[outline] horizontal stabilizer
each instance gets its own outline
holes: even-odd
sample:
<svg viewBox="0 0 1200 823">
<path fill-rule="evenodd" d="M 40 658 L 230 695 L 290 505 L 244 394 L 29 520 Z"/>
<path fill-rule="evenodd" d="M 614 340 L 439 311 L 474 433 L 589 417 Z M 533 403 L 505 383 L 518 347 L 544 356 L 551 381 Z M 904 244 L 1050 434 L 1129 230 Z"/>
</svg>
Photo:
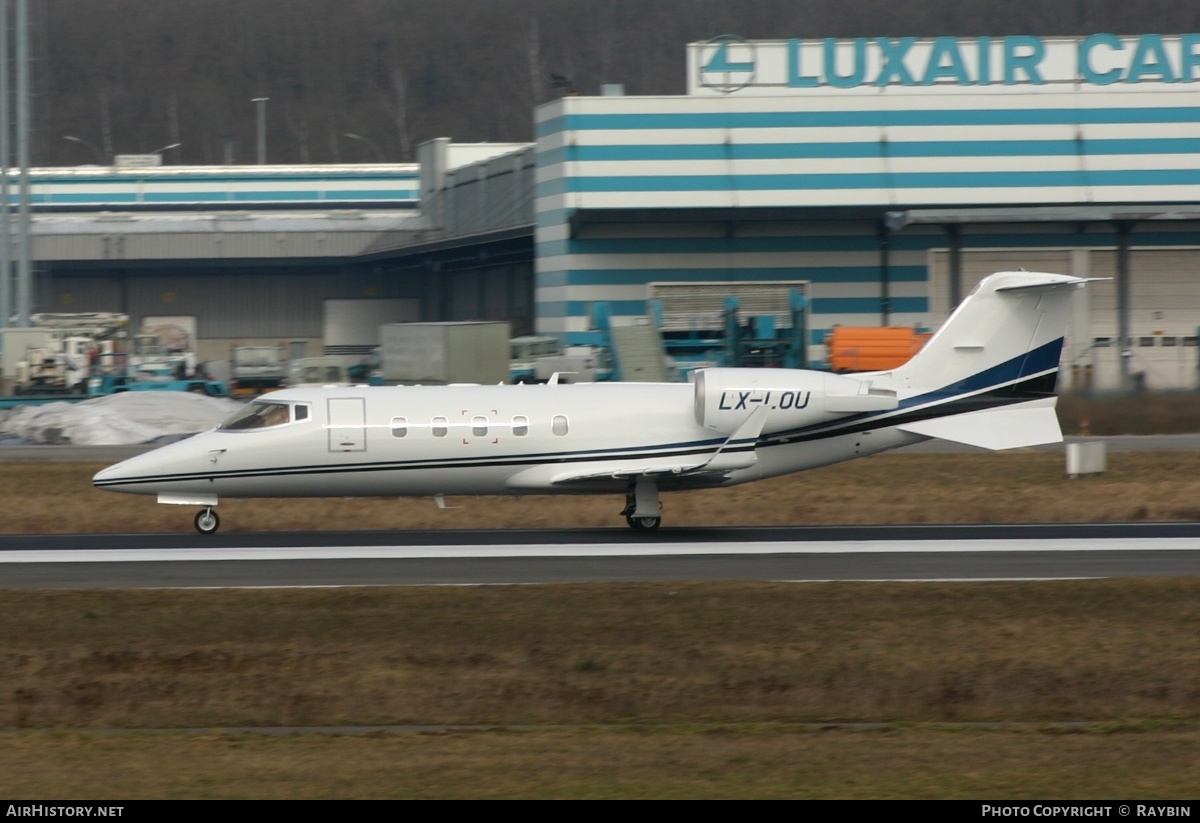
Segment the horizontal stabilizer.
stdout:
<svg viewBox="0 0 1200 823">
<path fill-rule="evenodd" d="M 1062 288 L 1075 288 L 1086 283 L 1108 280 L 1113 278 L 1079 278 L 1075 277 L 1065 278 L 1061 275 L 1050 275 L 1046 280 L 998 286 L 996 292 L 1023 291 L 1044 291 Z M 1029 273 L 1036 277 L 1036 273 Z"/>
<path fill-rule="evenodd" d="M 993 450 L 1001 450 L 1061 442 L 1063 438 L 1053 405 L 1043 405 L 1043 401 L 1037 401 L 1039 405 L 1023 404 L 1019 406 L 973 412 L 897 425 L 901 431 Z"/>
</svg>

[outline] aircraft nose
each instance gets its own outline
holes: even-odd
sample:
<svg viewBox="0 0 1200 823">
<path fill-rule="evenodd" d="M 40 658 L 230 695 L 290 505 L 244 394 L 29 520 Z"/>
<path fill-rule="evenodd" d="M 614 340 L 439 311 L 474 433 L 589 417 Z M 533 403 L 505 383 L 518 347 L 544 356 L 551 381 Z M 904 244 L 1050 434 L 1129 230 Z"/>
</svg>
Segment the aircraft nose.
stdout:
<svg viewBox="0 0 1200 823">
<path fill-rule="evenodd" d="M 153 459 L 153 453 L 138 455 L 105 468 L 95 474 L 92 479 L 93 485 L 98 488 L 112 488 L 114 484 L 130 480 L 150 474 L 150 469 L 159 463 L 159 459 Z"/>
</svg>

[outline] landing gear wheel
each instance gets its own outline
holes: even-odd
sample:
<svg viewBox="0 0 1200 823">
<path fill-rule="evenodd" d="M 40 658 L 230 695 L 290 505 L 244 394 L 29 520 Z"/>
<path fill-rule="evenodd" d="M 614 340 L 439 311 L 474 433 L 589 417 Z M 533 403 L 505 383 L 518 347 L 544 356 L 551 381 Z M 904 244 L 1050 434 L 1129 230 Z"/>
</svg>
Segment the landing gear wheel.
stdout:
<svg viewBox="0 0 1200 823">
<path fill-rule="evenodd" d="M 202 534 L 213 534 L 219 529 L 220 521 L 219 517 L 215 511 L 210 508 L 206 508 L 197 514 L 194 522 L 196 530 Z"/>
<path fill-rule="evenodd" d="M 627 516 L 626 519 L 629 526 L 636 530 L 641 530 L 652 531 L 658 529 L 661 524 L 661 517 L 641 517 Z"/>
</svg>

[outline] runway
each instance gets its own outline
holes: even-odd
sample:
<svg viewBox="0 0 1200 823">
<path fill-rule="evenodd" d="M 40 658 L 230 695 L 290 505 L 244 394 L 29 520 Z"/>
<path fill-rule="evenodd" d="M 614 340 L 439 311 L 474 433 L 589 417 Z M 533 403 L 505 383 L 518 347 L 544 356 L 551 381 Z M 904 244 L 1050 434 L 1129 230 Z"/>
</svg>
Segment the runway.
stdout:
<svg viewBox="0 0 1200 823">
<path fill-rule="evenodd" d="M 579 530 L 236 533 L 148 535 L 0 535 L 0 588 L 251 587 L 392 585 L 465 585 L 674 580 L 739 580 L 808 581 L 845 580 L 1009 580 L 1200 575 L 1200 523 L 1134 524 L 1099 524 L 668 529 L 648 534 L 621 528 Z M 116 461 L 151 447 L 7 447 L 3 459 Z M 1200 435 L 1099 438 L 1109 451 L 1175 451 L 1200 449 Z M 932 440 L 909 451 L 971 450 Z M 1061 452 L 1063 443 L 1045 448 Z"/>
<path fill-rule="evenodd" d="M 829 581 L 936 581 L 1027 580 L 1200 575 L 1200 523 L 1061 525 L 667 529 L 649 535 L 622 529 L 495 531 L 342 532 L 194 535 L 54 535 L 0 536 L 0 588 L 146 588 L 529 584 L 687 580 Z"/>
</svg>

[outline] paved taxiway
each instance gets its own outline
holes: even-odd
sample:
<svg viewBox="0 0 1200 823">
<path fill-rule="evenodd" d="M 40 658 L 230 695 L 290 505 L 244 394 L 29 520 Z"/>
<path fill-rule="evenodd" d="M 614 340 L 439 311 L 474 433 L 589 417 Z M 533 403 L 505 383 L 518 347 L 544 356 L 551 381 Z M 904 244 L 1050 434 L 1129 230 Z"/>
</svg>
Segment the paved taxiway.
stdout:
<svg viewBox="0 0 1200 823">
<path fill-rule="evenodd" d="M 1005 580 L 1200 575 L 1200 523 L 1064 525 L 664 529 L 652 535 L 624 530 L 508 531 L 339 532 L 269 534 L 0 536 L 0 588 L 241 587 L 387 585 L 458 585 L 675 580 Z"/>
<path fill-rule="evenodd" d="M 651 535 L 628 530 L 375 532 L 187 535 L 84 535 L 0 536 L 0 588 L 183 587 L 534 583 L 672 580 L 978 580 L 1200 575 L 1200 523 L 996 526 L 916 526 L 689 529 L 665 528 Z M 8 446 L 0 449 L 0 460 L 79 460 L 114 462 L 153 447 Z M 1200 449 L 1200 435 L 1097 438 L 1111 451 L 1175 451 Z M 933 440 L 910 451 L 978 451 Z M 1062 443 L 1043 448 L 1062 451 Z"/>
</svg>

